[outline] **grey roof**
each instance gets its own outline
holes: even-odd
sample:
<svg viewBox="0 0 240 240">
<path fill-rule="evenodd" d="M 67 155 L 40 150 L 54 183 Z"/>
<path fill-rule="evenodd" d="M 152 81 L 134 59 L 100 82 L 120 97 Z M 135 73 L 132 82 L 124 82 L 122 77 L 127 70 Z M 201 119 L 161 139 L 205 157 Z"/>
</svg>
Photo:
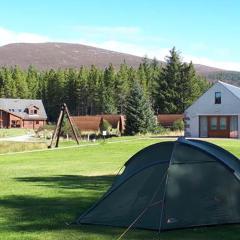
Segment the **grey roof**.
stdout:
<svg viewBox="0 0 240 240">
<path fill-rule="evenodd" d="M 229 84 L 221 81 L 217 81 L 221 84 L 231 92 L 238 98 L 240 99 L 240 88 L 236 86 Z"/>
<path fill-rule="evenodd" d="M 42 100 L 28 99 L 18 99 L 4 98 L 0 98 L 0 109 L 4 110 L 11 113 L 12 114 L 18 116 L 23 119 L 28 120 L 34 119 L 45 120 L 48 118 L 47 117 L 44 106 L 43 105 Z M 31 106 L 36 106 L 38 109 L 38 114 L 32 115 L 28 115 L 30 114 L 26 113 L 26 108 L 30 107 Z"/>
</svg>

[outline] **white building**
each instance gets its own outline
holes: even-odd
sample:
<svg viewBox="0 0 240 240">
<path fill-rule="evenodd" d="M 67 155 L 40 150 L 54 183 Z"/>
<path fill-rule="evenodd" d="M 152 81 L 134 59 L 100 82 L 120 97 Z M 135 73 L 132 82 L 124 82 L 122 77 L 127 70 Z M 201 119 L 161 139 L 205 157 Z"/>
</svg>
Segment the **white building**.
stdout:
<svg viewBox="0 0 240 240">
<path fill-rule="evenodd" d="M 215 84 L 189 107 L 185 111 L 185 137 L 217 137 L 236 138 L 240 138 L 240 88 L 220 81 Z"/>
</svg>

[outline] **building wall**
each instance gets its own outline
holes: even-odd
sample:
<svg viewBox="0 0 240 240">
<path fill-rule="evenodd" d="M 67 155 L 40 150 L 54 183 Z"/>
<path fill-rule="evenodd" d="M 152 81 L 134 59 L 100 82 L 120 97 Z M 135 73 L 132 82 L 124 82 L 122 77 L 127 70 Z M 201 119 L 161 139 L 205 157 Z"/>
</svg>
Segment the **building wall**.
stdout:
<svg viewBox="0 0 240 240">
<path fill-rule="evenodd" d="M 8 128 L 9 126 L 9 114 L 7 112 L 0 110 L 0 116 L 1 126 L 0 127 L 3 128 Z"/>
<path fill-rule="evenodd" d="M 22 119 L 18 117 L 11 114 L 9 114 L 9 127 L 14 127 L 12 125 L 12 121 L 18 122 L 19 123 L 19 127 L 22 128 Z"/>
<path fill-rule="evenodd" d="M 41 120 L 42 121 L 32 120 L 24 120 L 23 123 L 23 128 L 34 129 L 38 129 L 40 127 L 45 125 L 45 121 Z"/>
<path fill-rule="evenodd" d="M 240 136 L 240 117 L 239 119 L 240 113 L 240 100 L 231 92 L 220 83 L 218 82 L 213 86 L 185 111 L 184 117 L 185 119 L 185 136 L 190 137 L 199 137 L 199 116 L 204 115 L 238 115 L 238 136 Z M 215 104 L 215 92 L 221 92 L 221 104 Z"/>
</svg>

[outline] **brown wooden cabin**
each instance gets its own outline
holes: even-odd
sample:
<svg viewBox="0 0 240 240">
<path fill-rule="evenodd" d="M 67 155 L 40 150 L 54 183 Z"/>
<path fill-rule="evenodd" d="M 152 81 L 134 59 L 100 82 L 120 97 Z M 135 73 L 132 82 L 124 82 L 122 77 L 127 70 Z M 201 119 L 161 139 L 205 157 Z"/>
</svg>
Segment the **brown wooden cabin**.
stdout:
<svg viewBox="0 0 240 240">
<path fill-rule="evenodd" d="M 47 117 L 43 104 L 41 100 L 23 99 L 14 99 L 0 98 L 0 128 L 20 128 L 37 129 L 40 127 L 45 125 L 47 118 Z"/>
<path fill-rule="evenodd" d="M 100 115 L 102 118 L 103 119 L 109 122 L 111 125 L 113 129 L 117 129 L 119 132 L 119 133 L 123 134 L 125 130 L 125 116 L 116 114 L 103 114 L 105 115 Z"/>
<path fill-rule="evenodd" d="M 102 121 L 102 117 L 100 116 L 71 116 L 71 118 L 74 123 L 81 132 L 99 132 L 100 130 L 101 125 Z"/>
<path fill-rule="evenodd" d="M 117 129 L 121 134 L 124 132 L 125 128 L 125 119 L 123 115 L 111 114 L 113 115 L 107 114 L 109 115 L 104 115 L 84 116 L 71 116 L 71 118 L 75 124 L 81 132 L 99 132 L 101 128 L 102 121 L 104 120 L 108 121 L 111 125 L 113 129 Z"/>
<path fill-rule="evenodd" d="M 166 128 L 170 128 L 172 127 L 174 122 L 178 120 L 182 120 L 184 119 L 184 115 L 182 114 L 160 114 L 158 115 L 157 116 L 157 122 L 162 126 Z"/>
</svg>

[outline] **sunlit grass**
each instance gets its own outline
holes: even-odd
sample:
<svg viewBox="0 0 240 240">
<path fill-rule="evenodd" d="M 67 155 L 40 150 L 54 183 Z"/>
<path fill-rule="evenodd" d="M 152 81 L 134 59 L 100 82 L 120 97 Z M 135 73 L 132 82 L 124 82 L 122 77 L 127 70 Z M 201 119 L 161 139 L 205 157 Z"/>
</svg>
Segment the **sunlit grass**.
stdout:
<svg viewBox="0 0 240 240">
<path fill-rule="evenodd" d="M 98 226 L 69 226 L 65 223 L 70 223 L 84 211 L 90 207 L 104 193 L 114 180 L 114 176 L 128 158 L 141 149 L 152 144 L 163 140 L 152 138 L 144 139 L 128 138 L 123 139 L 132 141 L 109 143 L 107 142 L 88 146 L 19 154 L 2 155 L 0 159 L 0 180 L 1 184 L 0 199 L 0 240 L 73 240 L 77 239 L 90 240 L 110 240 L 115 239 L 122 233 L 124 229 Z M 161 240 L 238 240 L 240 234 L 239 225 L 213 227 L 183 230 L 165 232 L 161 233 Z M 137 240 L 145 240 L 158 239 L 157 232 L 149 231 L 132 230 L 122 239 Z M 240 157 L 239 140 L 214 140 L 212 141 L 222 146 Z"/>
</svg>

